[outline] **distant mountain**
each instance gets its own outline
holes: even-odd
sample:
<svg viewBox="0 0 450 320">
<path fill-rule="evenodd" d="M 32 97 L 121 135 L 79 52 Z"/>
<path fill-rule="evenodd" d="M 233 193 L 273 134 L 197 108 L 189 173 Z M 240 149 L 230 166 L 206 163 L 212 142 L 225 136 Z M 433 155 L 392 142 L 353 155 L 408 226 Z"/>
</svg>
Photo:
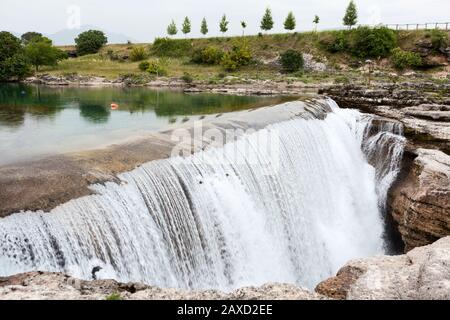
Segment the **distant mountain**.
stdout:
<svg viewBox="0 0 450 320">
<path fill-rule="evenodd" d="M 100 30 L 104 32 L 108 39 L 108 43 L 112 44 L 116 44 L 127 43 L 127 41 L 136 42 L 134 39 L 125 35 L 117 33 L 107 31 L 97 27 L 93 26 L 86 25 L 78 29 L 65 29 L 60 31 L 53 34 L 49 34 L 45 35 L 52 40 L 55 45 L 71 45 L 75 44 L 74 39 L 81 33 L 85 31 L 93 29 L 94 30 Z"/>
</svg>

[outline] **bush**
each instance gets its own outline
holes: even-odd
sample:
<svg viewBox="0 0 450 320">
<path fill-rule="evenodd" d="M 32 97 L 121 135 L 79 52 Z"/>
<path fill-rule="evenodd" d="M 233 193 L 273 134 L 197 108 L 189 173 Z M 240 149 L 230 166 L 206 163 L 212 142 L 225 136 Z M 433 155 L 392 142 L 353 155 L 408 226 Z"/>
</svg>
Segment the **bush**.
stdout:
<svg viewBox="0 0 450 320">
<path fill-rule="evenodd" d="M 335 53 L 347 51 L 349 49 L 348 32 L 346 31 L 334 31 L 330 32 L 324 33 L 319 41 L 320 45 L 326 50 L 331 53 Z"/>
<path fill-rule="evenodd" d="M 191 54 L 192 48 L 191 42 L 189 40 L 181 39 L 157 38 L 154 42 L 151 48 L 151 52 L 157 56 L 172 57 L 188 56 Z"/>
<path fill-rule="evenodd" d="M 395 48 L 392 52 L 391 61 L 393 63 L 394 67 L 401 70 L 407 68 L 414 68 L 418 67 L 422 65 L 422 59 L 420 55 L 420 54 L 413 52 L 407 51 L 403 51 L 403 50 L 399 48 Z"/>
<path fill-rule="evenodd" d="M 334 79 L 334 83 L 339 84 L 348 84 L 350 83 L 350 79 L 346 76 L 338 76 Z"/>
<path fill-rule="evenodd" d="M 166 63 L 163 62 L 165 61 L 157 60 L 151 60 L 150 62 L 149 60 L 149 65 L 146 71 L 150 74 L 158 76 L 163 76 L 167 75 Z"/>
<path fill-rule="evenodd" d="M 224 54 L 221 60 L 221 64 L 226 71 L 236 71 L 239 67 L 247 65 L 252 61 L 252 54 L 247 42 L 248 41 L 241 41 L 235 42 L 231 51 Z"/>
<path fill-rule="evenodd" d="M 430 36 L 433 49 L 436 51 L 440 50 L 442 48 L 446 48 L 447 46 L 448 36 L 446 32 L 439 30 L 431 30 L 430 32 Z"/>
<path fill-rule="evenodd" d="M 113 301 L 116 300 L 123 300 L 123 299 L 120 293 L 113 293 L 111 294 L 107 296 L 106 296 L 105 300 Z"/>
<path fill-rule="evenodd" d="M 128 74 L 121 74 L 120 76 L 122 79 L 125 85 L 129 86 L 132 85 L 143 85 L 155 79 L 154 75 L 140 73 L 136 74 L 134 73 L 130 73 Z"/>
<path fill-rule="evenodd" d="M 303 68 L 304 62 L 302 53 L 292 49 L 289 49 L 280 55 L 280 62 L 285 72 L 294 72 L 299 70 Z"/>
<path fill-rule="evenodd" d="M 83 55 L 97 53 L 103 45 L 107 44 L 107 39 L 102 31 L 94 30 L 89 30 L 78 35 L 78 36 L 75 40 L 77 52 L 78 55 Z"/>
<path fill-rule="evenodd" d="M 191 60 L 192 62 L 200 64 L 211 64 L 209 65 L 219 64 L 223 56 L 223 51 L 213 46 L 205 46 L 207 47 L 197 49 L 194 51 Z"/>
<path fill-rule="evenodd" d="M 351 31 L 351 53 L 360 58 L 377 58 L 386 57 L 396 45 L 396 35 L 394 31 L 384 27 L 371 28 L 369 27 L 359 27 Z"/>
<path fill-rule="evenodd" d="M 150 65 L 151 64 L 147 61 L 144 61 L 140 63 L 138 67 L 139 69 L 139 70 L 143 71 L 147 71 L 149 69 Z"/>
<path fill-rule="evenodd" d="M 119 55 L 111 49 L 108 49 L 106 55 L 111 61 L 116 61 L 120 59 Z"/>
<path fill-rule="evenodd" d="M 130 60 L 134 62 L 145 60 L 147 57 L 147 53 L 144 47 L 133 47 L 133 48 L 130 54 Z"/>
<path fill-rule="evenodd" d="M 227 71 L 233 71 L 237 70 L 239 66 L 238 65 L 237 61 L 234 58 L 231 53 L 228 52 L 223 55 L 221 62 L 222 67 Z"/>
<path fill-rule="evenodd" d="M 190 73 L 186 72 L 184 72 L 183 76 L 181 78 L 185 83 L 190 84 L 192 83 L 194 79 L 193 77 Z"/>
</svg>

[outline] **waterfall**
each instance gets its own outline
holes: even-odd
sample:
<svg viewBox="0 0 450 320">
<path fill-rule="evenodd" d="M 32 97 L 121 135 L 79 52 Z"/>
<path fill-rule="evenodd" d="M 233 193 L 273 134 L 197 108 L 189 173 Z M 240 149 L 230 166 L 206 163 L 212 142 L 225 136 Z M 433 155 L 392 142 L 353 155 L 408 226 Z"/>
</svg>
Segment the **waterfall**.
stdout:
<svg viewBox="0 0 450 320">
<path fill-rule="evenodd" d="M 176 157 L 147 163 L 130 172 L 119 174 L 120 183 L 112 182 L 92 186 L 96 194 L 73 200 L 57 207 L 50 212 L 21 212 L 0 220 L 0 276 L 35 270 L 66 272 L 76 277 L 90 279 L 93 266 L 102 266 L 97 277 L 140 282 L 158 286 L 192 289 L 213 288 L 228 290 L 247 285 L 258 285 L 269 282 L 288 282 L 311 288 L 321 280 L 333 275 L 348 259 L 384 253 L 382 210 L 388 188 L 397 173 L 404 141 L 396 125 L 379 126 L 373 133 L 374 118 L 354 110 L 340 109 L 329 99 L 332 110 L 325 119 L 295 119 L 270 125 L 254 133 L 247 134 L 221 147 L 212 147 L 188 157 Z M 278 138 L 276 162 L 267 148 L 260 148 L 259 137 L 274 134 Z M 236 152 L 241 160 L 236 161 Z"/>
</svg>

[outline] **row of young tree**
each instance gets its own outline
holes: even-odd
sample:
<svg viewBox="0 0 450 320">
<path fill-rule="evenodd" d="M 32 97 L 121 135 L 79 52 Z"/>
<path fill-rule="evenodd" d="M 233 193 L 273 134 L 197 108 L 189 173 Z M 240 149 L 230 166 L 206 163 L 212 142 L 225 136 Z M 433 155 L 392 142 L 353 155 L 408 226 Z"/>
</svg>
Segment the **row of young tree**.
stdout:
<svg viewBox="0 0 450 320">
<path fill-rule="evenodd" d="M 357 24 L 357 9 L 353 0 L 351 0 L 346 10 L 342 23 L 350 28 Z M 274 25 L 274 21 L 270 7 L 266 9 L 260 23 L 260 29 L 263 31 L 269 31 L 273 29 Z M 284 22 L 284 30 L 291 31 L 296 28 L 296 19 L 293 12 L 290 10 Z M 181 32 L 186 35 L 191 32 L 192 26 L 189 17 L 185 17 L 181 27 Z M 224 34 L 229 30 L 229 22 L 225 13 L 219 23 L 219 30 Z M 167 31 L 168 35 L 173 36 L 178 33 L 178 28 L 173 18 L 171 22 L 168 26 Z M 200 29 L 201 34 L 205 35 L 208 34 L 209 30 L 206 18 L 202 18 Z M 316 14 L 312 22 L 315 24 L 315 30 L 316 30 L 321 18 Z M 247 22 L 241 20 L 242 34 L 244 36 L 247 25 Z"/>
</svg>

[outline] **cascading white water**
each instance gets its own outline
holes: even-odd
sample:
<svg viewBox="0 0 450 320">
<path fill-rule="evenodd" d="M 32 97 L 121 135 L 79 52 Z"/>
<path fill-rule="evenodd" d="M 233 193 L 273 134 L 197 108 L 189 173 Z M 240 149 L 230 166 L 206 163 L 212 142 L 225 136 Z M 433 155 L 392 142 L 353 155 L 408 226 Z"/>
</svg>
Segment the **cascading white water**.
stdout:
<svg viewBox="0 0 450 320">
<path fill-rule="evenodd" d="M 101 266 L 99 278 L 114 278 L 121 281 L 137 281 L 165 287 L 190 288 L 216 288 L 227 290 L 247 285 L 256 285 L 268 282 L 286 282 L 312 287 L 321 280 L 331 275 L 349 259 L 383 252 L 383 220 L 381 212 L 387 190 L 398 170 L 404 140 L 393 128 L 382 127 L 376 135 L 367 135 L 373 119 L 354 110 L 341 110 L 330 100 L 333 111 L 323 120 L 293 120 L 271 125 L 256 133 L 243 136 L 238 141 L 226 144 L 223 148 L 212 148 L 185 158 L 177 157 L 148 163 L 119 177 L 123 182 L 92 186 L 98 194 L 73 200 L 56 208 L 49 213 L 35 212 L 18 213 L 0 220 L 0 276 L 33 270 L 61 271 L 90 280 L 93 266 Z M 276 132 L 279 139 L 278 161 L 274 162 L 267 150 L 259 148 L 258 136 Z M 388 155 L 377 160 L 375 169 L 365 158 L 374 158 L 383 149 Z M 233 161 L 237 149 L 243 161 Z"/>
</svg>

